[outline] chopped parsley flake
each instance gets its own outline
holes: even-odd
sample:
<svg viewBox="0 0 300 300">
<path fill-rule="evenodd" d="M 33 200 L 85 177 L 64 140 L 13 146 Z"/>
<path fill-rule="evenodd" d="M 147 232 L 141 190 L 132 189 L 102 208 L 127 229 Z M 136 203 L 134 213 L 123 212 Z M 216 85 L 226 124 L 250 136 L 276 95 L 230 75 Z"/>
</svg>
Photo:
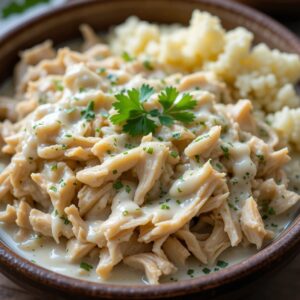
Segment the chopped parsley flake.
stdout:
<svg viewBox="0 0 300 300">
<path fill-rule="evenodd" d="M 113 174 L 117 174 L 119 172 L 117 170 L 113 170 L 112 172 Z"/>
<path fill-rule="evenodd" d="M 124 210 L 122 213 L 123 216 L 127 216 L 129 214 L 128 210 Z"/>
<path fill-rule="evenodd" d="M 150 71 L 154 70 L 154 68 L 152 64 L 151 64 L 149 60 L 145 60 L 143 63 L 144 68 Z"/>
<path fill-rule="evenodd" d="M 113 74 L 108 74 L 107 77 L 108 80 L 109 78 L 111 85 L 116 85 L 118 80 L 118 79 L 117 75 Z"/>
<path fill-rule="evenodd" d="M 134 60 L 134 56 L 133 58 L 129 53 L 125 51 L 125 52 L 122 53 L 122 57 L 124 61 L 129 62 L 133 61 Z"/>
<path fill-rule="evenodd" d="M 57 192 L 57 190 L 56 186 L 52 185 L 49 189 L 54 192 Z"/>
<path fill-rule="evenodd" d="M 206 267 L 202 269 L 202 271 L 204 274 L 208 274 L 212 271 L 208 268 Z"/>
<path fill-rule="evenodd" d="M 276 213 L 274 209 L 275 208 L 269 207 L 268 211 L 269 215 L 275 215 Z"/>
<path fill-rule="evenodd" d="M 154 149 L 151 147 L 150 147 L 145 151 L 149 154 L 153 154 Z"/>
<path fill-rule="evenodd" d="M 216 163 L 216 167 L 220 170 L 222 170 L 223 169 L 221 164 L 220 163 Z"/>
<path fill-rule="evenodd" d="M 178 156 L 178 152 L 176 151 L 171 151 L 170 155 L 175 158 L 179 157 Z"/>
<path fill-rule="evenodd" d="M 59 183 L 61 187 L 65 187 L 66 185 L 66 183 L 62 178 L 59 182 Z"/>
<path fill-rule="evenodd" d="M 260 154 L 256 154 L 256 156 L 259 160 L 259 162 L 264 162 L 265 158 L 264 159 L 264 155 Z"/>
<path fill-rule="evenodd" d="M 227 146 L 223 145 L 220 146 L 220 147 L 223 152 L 225 158 L 229 159 L 229 148 Z"/>
<path fill-rule="evenodd" d="M 117 190 L 121 190 L 119 189 L 123 188 L 123 185 L 121 181 L 116 181 L 113 185 L 113 187 Z"/>
<path fill-rule="evenodd" d="M 96 72 L 99 74 L 103 74 L 106 73 L 106 68 L 105 68 L 101 67 L 103 68 L 98 68 Z"/>
<path fill-rule="evenodd" d="M 162 204 L 161 204 L 160 208 L 164 210 L 169 210 L 170 208 L 170 206 L 164 203 Z"/>
<path fill-rule="evenodd" d="M 89 271 L 93 269 L 93 266 L 85 262 L 81 262 L 80 264 L 80 268 L 81 268 L 89 272 Z"/>
<path fill-rule="evenodd" d="M 209 134 L 206 134 L 202 135 L 198 137 L 194 140 L 194 142 L 198 142 L 199 141 L 210 137 L 210 135 Z"/>
<path fill-rule="evenodd" d="M 94 101 L 90 101 L 87 106 L 86 108 L 81 111 L 81 117 L 87 120 L 87 121 L 91 121 L 95 118 L 94 105 Z"/>
<path fill-rule="evenodd" d="M 221 268 L 226 268 L 228 265 L 228 263 L 224 261 L 220 260 L 218 260 L 216 265 Z"/>
<path fill-rule="evenodd" d="M 62 81 L 60 80 L 53 80 L 53 83 L 56 91 L 63 91 L 64 89 L 63 84 L 62 86 Z"/>
<path fill-rule="evenodd" d="M 188 269 L 187 271 L 187 275 L 188 275 L 193 278 L 194 276 L 194 271 L 195 273 L 194 269 Z"/>
<path fill-rule="evenodd" d="M 131 192 L 131 189 L 129 185 L 126 185 L 125 188 L 126 192 L 129 193 Z"/>
<path fill-rule="evenodd" d="M 179 139 L 181 137 L 181 133 L 177 132 L 178 133 L 173 133 L 172 136 L 174 139 Z"/>
<path fill-rule="evenodd" d="M 57 164 L 53 164 L 51 167 L 51 171 L 56 171 L 58 167 L 57 168 Z"/>
<path fill-rule="evenodd" d="M 70 223 L 70 222 L 66 216 L 62 216 L 59 218 L 63 220 L 65 225 L 71 224 Z"/>
</svg>

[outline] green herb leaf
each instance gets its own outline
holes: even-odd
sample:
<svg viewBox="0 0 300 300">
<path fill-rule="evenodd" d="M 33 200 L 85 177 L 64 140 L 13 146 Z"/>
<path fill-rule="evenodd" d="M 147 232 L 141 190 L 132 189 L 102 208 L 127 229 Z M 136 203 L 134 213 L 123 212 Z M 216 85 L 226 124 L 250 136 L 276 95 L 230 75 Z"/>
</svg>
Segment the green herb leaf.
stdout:
<svg viewBox="0 0 300 300">
<path fill-rule="evenodd" d="M 152 71 L 154 68 L 150 61 L 149 60 L 145 60 L 143 63 L 144 68 L 150 71 Z"/>
<path fill-rule="evenodd" d="M 174 103 L 176 99 L 179 94 L 179 92 L 175 89 L 177 88 L 171 87 L 166 87 L 165 90 L 162 91 L 159 96 L 159 101 L 165 110 L 168 110 Z"/>
<path fill-rule="evenodd" d="M 161 204 L 160 208 L 164 210 L 169 210 L 170 208 L 170 206 L 164 203 L 162 204 Z"/>
<path fill-rule="evenodd" d="M 113 187 L 117 190 L 121 190 L 119 189 L 123 188 L 123 185 L 121 181 L 116 181 L 113 185 Z"/>
<path fill-rule="evenodd" d="M 49 0 L 27 0 L 23 1 L 10 1 L 7 5 L 3 7 L 2 12 L 2 16 L 4 19 L 14 14 L 20 14 L 24 12 L 30 8 L 39 4 L 44 3 L 48 3 L 51 1 Z"/>
<path fill-rule="evenodd" d="M 125 51 L 125 52 L 122 53 L 122 57 L 124 61 L 129 62 L 133 61 L 134 59 L 129 53 Z"/>
<path fill-rule="evenodd" d="M 88 121 L 90 121 L 94 119 L 95 118 L 94 105 L 94 101 L 90 101 L 87 106 L 86 108 L 81 111 L 81 117 L 87 120 Z"/>
<path fill-rule="evenodd" d="M 176 104 L 175 102 L 179 94 L 175 87 L 168 87 L 161 92 L 158 97 L 159 101 L 163 108 L 163 112 L 157 109 L 153 109 L 150 111 L 146 111 L 143 105 L 154 93 L 154 89 L 148 85 L 143 84 L 140 89 L 133 89 L 115 95 L 117 100 L 113 105 L 117 112 L 117 113 L 110 117 L 111 123 L 118 124 L 125 123 L 123 126 L 123 131 L 128 133 L 133 136 L 146 135 L 151 132 L 154 133 L 159 123 L 165 126 L 169 126 L 173 124 L 175 120 L 185 123 L 191 123 L 194 119 L 194 115 L 190 112 L 186 111 L 187 109 L 191 109 L 196 105 L 196 101 L 192 99 L 192 96 L 188 94 L 184 94 Z"/>
<path fill-rule="evenodd" d="M 93 270 L 93 266 L 85 262 L 81 262 L 80 264 L 80 268 L 81 268 L 89 272 L 92 268 Z"/>
<path fill-rule="evenodd" d="M 216 265 L 221 268 L 226 268 L 228 265 L 228 263 L 224 261 L 220 260 L 218 260 Z"/>
<path fill-rule="evenodd" d="M 212 271 L 208 268 L 206 267 L 202 269 L 202 271 L 204 274 L 208 274 Z"/>
<path fill-rule="evenodd" d="M 140 100 L 141 102 L 145 102 L 147 100 L 153 95 L 154 91 L 153 87 L 148 86 L 150 85 L 144 84 L 143 84 L 140 89 Z"/>
<path fill-rule="evenodd" d="M 187 271 L 187 275 L 191 276 L 189 277 L 194 277 L 194 269 L 188 269 Z"/>
<path fill-rule="evenodd" d="M 160 120 L 163 125 L 167 125 L 166 122 L 172 124 L 172 118 L 183 123 L 189 123 L 193 121 L 195 117 L 193 113 L 185 111 L 192 109 L 196 106 L 196 102 L 190 94 L 185 94 L 175 103 L 176 100 L 179 94 L 175 87 L 168 87 L 160 93 L 159 98 L 159 103 L 163 106 L 164 110 L 164 117 L 168 116 L 168 119 Z"/>
<path fill-rule="evenodd" d="M 63 84 L 62 86 L 62 81 L 60 80 L 53 80 L 53 82 L 54 86 L 57 91 L 63 91 L 64 89 Z"/>
<path fill-rule="evenodd" d="M 54 185 L 49 188 L 49 189 L 54 192 L 58 192 L 57 191 L 56 185 L 55 187 Z"/>
<path fill-rule="evenodd" d="M 51 171 L 56 171 L 57 169 L 57 164 L 56 163 L 51 166 Z"/>
<path fill-rule="evenodd" d="M 123 130 L 133 136 L 144 135 L 146 135 L 150 133 L 150 132 L 154 133 L 155 130 L 157 126 L 156 126 L 155 122 L 147 117 L 147 115 L 143 115 L 128 121 L 126 125 L 124 125 Z"/>
</svg>

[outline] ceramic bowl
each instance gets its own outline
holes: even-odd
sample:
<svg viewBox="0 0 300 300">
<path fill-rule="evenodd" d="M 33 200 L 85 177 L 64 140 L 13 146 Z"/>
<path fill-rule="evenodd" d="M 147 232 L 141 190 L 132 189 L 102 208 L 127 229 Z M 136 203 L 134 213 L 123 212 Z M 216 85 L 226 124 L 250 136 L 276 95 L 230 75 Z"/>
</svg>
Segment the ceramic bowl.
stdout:
<svg viewBox="0 0 300 300">
<path fill-rule="evenodd" d="M 219 16 L 224 27 L 228 29 L 240 26 L 246 27 L 255 34 L 255 42 L 264 42 L 270 46 L 287 52 L 300 53 L 300 42 L 292 33 L 272 19 L 254 10 L 233 2 L 213 0 L 133 0 L 95 1 L 90 0 L 86 1 L 71 1 L 68 5 L 51 10 L 21 25 L 0 38 L 0 81 L 10 76 L 14 65 L 17 61 L 19 51 L 23 50 L 47 39 L 52 39 L 56 45 L 79 36 L 78 28 L 81 23 L 89 23 L 94 29 L 103 31 L 112 25 L 120 23 L 131 15 L 136 15 L 145 20 L 162 23 L 180 23 L 187 24 L 193 10 L 197 8 Z M 197 278 L 173 283 L 169 283 L 153 286 L 99 284 L 64 276 L 45 269 L 26 260 L 15 253 L 4 244 L 0 242 L 0 268 L 5 275 L 20 284 L 35 291 L 46 291 L 47 295 L 70 296 L 74 299 L 91 299 L 95 298 L 108 299 L 148 299 L 187 296 L 199 299 L 206 299 L 219 294 L 222 300 L 226 293 L 236 291 L 243 285 L 252 281 L 268 271 L 274 270 L 294 256 L 300 245 L 300 217 L 297 217 L 278 239 L 247 260 L 218 272 Z"/>
</svg>

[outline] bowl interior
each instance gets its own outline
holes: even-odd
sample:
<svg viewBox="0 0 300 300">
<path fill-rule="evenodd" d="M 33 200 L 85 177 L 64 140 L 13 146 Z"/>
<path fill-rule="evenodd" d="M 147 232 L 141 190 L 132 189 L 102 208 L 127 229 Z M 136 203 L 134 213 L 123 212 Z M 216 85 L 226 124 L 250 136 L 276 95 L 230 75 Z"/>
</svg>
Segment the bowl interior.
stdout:
<svg viewBox="0 0 300 300">
<path fill-rule="evenodd" d="M 64 7 L 55 9 L 51 12 L 43 14 L 15 29 L 0 38 L 0 81 L 11 75 L 14 65 L 17 61 L 19 52 L 47 39 L 52 39 L 56 45 L 79 36 L 78 26 L 86 22 L 98 31 L 103 31 L 114 25 L 119 24 L 131 15 L 136 15 L 142 19 L 160 23 L 178 23 L 187 24 L 194 9 L 201 9 L 220 17 L 223 25 L 227 30 L 239 26 L 246 27 L 254 33 L 256 43 L 263 42 L 274 48 L 288 52 L 300 53 L 300 44 L 297 38 L 282 26 L 263 15 L 238 4 L 219 0 L 116 0 L 112 1 L 95 0 L 73 2 Z M 72 289 L 82 295 L 111 297 L 119 295 L 122 299 L 128 296 L 154 298 L 164 295 L 169 296 L 207 290 L 235 281 L 254 271 L 257 267 L 262 268 L 299 243 L 300 237 L 295 238 L 300 231 L 299 217 L 278 240 L 255 256 L 242 263 L 227 270 L 201 278 L 174 284 L 168 284 L 158 287 L 140 287 L 138 294 L 136 290 L 137 286 L 130 288 L 115 287 L 111 285 L 96 285 L 92 283 L 76 280 L 59 275 L 36 266 L 15 255 L 0 243 L 0 262 L 5 261 L 6 274 L 22 274 L 27 282 L 41 282 L 57 289 L 65 290 Z M 7 271 L 14 266 L 15 270 Z"/>
</svg>

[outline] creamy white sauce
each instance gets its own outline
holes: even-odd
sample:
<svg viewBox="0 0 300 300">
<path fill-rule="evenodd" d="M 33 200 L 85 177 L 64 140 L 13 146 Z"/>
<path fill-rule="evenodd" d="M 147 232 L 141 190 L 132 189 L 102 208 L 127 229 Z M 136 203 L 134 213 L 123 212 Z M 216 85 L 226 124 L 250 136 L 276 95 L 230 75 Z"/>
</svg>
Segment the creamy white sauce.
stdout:
<svg viewBox="0 0 300 300">
<path fill-rule="evenodd" d="M 80 267 L 80 263 L 70 263 L 66 258 L 65 243 L 56 244 L 54 240 L 49 238 L 42 241 L 39 246 L 32 249 L 24 250 L 27 245 L 14 241 L 13 237 L 18 229 L 16 225 L 8 225 L 0 223 L 0 240 L 17 253 L 23 257 L 34 263 L 52 271 L 68 276 L 90 281 L 106 283 L 106 281 L 97 276 L 95 271 L 98 259 L 93 260 L 89 258 L 81 260 L 93 266 L 92 271 L 83 273 Z M 209 274 L 216 272 L 222 269 L 218 264 L 218 260 L 228 263 L 228 267 L 238 263 L 257 253 L 255 246 L 245 247 L 239 246 L 234 248 L 230 248 L 223 252 L 218 259 L 216 265 L 206 267 L 194 258 L 189 257 L 185 267 L 179 268 L 175 275 L 165 276 L 161 278 L 161 282 L 169 282 L 202 276 L 206 276 L 209 269 Z M 121 263 L 114 268 L 109 279 L 110 283 L 129 284 L 148 283 L 142 271 L 140 271 L 130 268 Z M 299 204 L 296 208 L 285 214 L 273 217 L 266 221 L 266 229 L 270 229 L 276 233 L 276 239 L 285 228 L 289 225 L 296 215 L 296 211 L 299 207 Z M 192 274 L 188 270 L 193 270 Z"/>
<path fill-rule="evenodd" d="M 14 225 L 9 226 L 0 223 L 0 240 L 17 253 L 23 257 L 34 263 L 52 271 L 69 276 L 95 282 L 106 282 L 98 276 L 95 271 L 97 265 L 98 259 L 86 258 L 82 260 L 93 266 L 91 271 L 83 273 L 79 263 L 70 263 L 66 257 L 65 243 L 62 240 L 59 245 L 52 239 L 44 237 L 37 247 L 30 249 L 30 241 L 22 244 L 15 241 L 14 236 L 18 228 Z M 205 276 L 209 273 L 217 272 L 222 269 L 218 261 L 225 261 L 229 266 L 238 263 L 255 254 L 257 251 L 254 246 L 246 247 L 239 246 L 237 247 L 228 249 L 221 254 L 217 261 L 217 265 L 207 267 L 200 264 L 195 258 L 189 258 L 185 267 L 178 270 L 175 275 L 166 276 L 161 278 L 161 282 L 175 281 L 184 279 L 188 279 L 192 277 Z M 142 271 L 138 271 L 130 268 L 121 263 L 113 269 L 109 282 L 127 284 L 148 283 Z M 255 172 L 254 165 L 249 159 L 249 155 L 243 144 L 236 145 L 235 145 L 238 155 L 235 159 L 237 166 L 233 168 L 234 175 L 238 178 L 243 177 L 248 172 L 250 180 Z M 299 205 L 289 212 L 280 216 L 269 217 L 266 221 L 266 228 L 274 231 L 277 237 L 291 223 L 299 207 Z M 233 202 L 236 196 L 244 201 L 251 193 L 250 186 L 245 179 L 245 183 L 240 183 L 238 189 L 234 189 L 237 193 L 230 196 Z M 1 95 L 13 96 L 12 86 L 12 82 L 8 81 L 0 88 Z M 171 208 L 165 212 L 170 214 L 177 210 L 178 203 L 173 198 L 168 204 Z M 155 211 L 154 207 L 166 201 L 166 199 L 160 199 L 155 203 L 146 209 Z M 1 171 L 8 162 L 4 160 L 0 162 L 0 169 Z M 120 210 L 128 209 L 127 205 L 125 208 L 120 207 Z M 240 205 L 240 203 L 235 203 L 235 205 Z M 177 185 L 180 186 L 180 180 Z M 184 202 L 179 205 L 185 205 Z M 193 174 L 190 178 L 192 181 Z"/>
</svg>

